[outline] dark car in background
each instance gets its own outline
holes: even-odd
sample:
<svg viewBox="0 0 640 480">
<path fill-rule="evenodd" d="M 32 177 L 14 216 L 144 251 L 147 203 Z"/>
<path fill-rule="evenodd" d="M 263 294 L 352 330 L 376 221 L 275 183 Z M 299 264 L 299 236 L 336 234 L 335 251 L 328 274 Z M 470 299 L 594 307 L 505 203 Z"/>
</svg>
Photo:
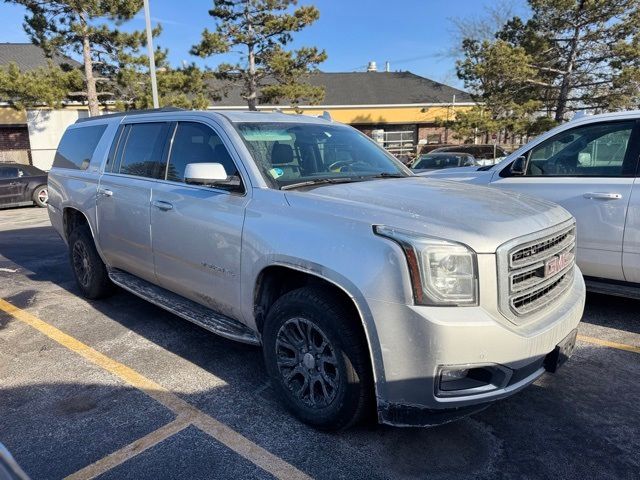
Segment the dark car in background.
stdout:
<svg viewBox="0 0 640 480">
<path fill-rule="evenodd" d="M 421 152 L 423 154 L 439 152 L 446 152 L 467 153 L 479 160 L 491 160 L 507 156 L 509 154 L 503 148 L 497 145 L 487 144 L 483 145 L 467 144 L 461 145 L 428 145 L 424 147 Z"/>
<path fill-rule="evenodd" d="M 39 207 L 45 207 L 48 201 L 47 178 L 47 173 L 33 166 L 13 163 L 0 163 L 0 208 L 23 206 L 34 204 Z"/>
<path fill-rule="evenodd" d="M 433 152 L 428 154 L 419 156 L 410 167 L 415 172 L 422 172 L 441 169 L 471 166 L 478 166 L 478 162 L 473 156 L 466 153 L 462 153 L 456 152 L 452 153 L 440 152 Z"/>
</svg>

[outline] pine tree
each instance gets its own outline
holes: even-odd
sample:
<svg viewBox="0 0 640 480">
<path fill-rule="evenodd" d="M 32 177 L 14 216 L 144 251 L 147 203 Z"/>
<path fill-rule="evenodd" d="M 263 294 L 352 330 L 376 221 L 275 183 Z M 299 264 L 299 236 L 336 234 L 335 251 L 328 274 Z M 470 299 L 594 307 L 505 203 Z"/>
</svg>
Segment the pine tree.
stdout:
<svg viewBox="0 0 640 480">
<path fill-rule="evenodd" d="M 48 66 L 29 71 L 22 71 L 15 63 L 11 63 L 5 67 L 0 68 L 0 99 L 7 102 L 13 107 L 20 110 L 31 107 L 44 105 L 51 108 L 59 107 L 63 101 L 69 97 L 69 93 L 82 89 L 83 79 L 78 69 L 64 69 L 50 61 Z"/>
<path fill-rule="evenodd" d="M 217 97 L 209 81 L 212 76 L 210 72 L 205 72 L 193 64 L 183 66 L 179 68 L 174 68 L 167 62 L 168 50 L 157 47 L 154 53 L 159 101 L 160 107 L 171 106 L 189 109 L 206 109 L 210 104 L 210 100 Z M 114 76 L 116 95 L 116 109 L 123 110 L 153 108 L 151 88 L 148 76 L 148 60 L 147 55 L 125 50 L 118 55 L 120 67 Z"/>
<path fill-rule="evenodd" d="M 546 113 L 557 122 L 563 121 L 569 112 L 582 109 L 613 110 L 636 107 L 640 104 L 640 3 L 636 0 L 528 0 L 532 15 L 527 21 L 515 16 L 496 33 L 495 40 L 486 41 L 466 40 L 463 44 L 465 58 L 458 63 L 458 75 L 482 102 L 488 105 L 498 105 L 503 109 L 513 106 L 522 108 L 527 105 Z"/>
<path fill-rule="evenodd" d="M 114 70 L 114 62 L 117 62 L 117 54 L 125 47 L 137 49 L 144 41 L 144 36 L 138 32 L 131 34 L 123 32 L 113 27 L 111 22 L 119 23 L 133 17 L 142 7 L 142 0 L 4 0 L 7 2 L 21 4 L 27 8 L 24 26 L 33 43 L 40 46 L 49 54 L 56 52 L 81 55 L 83 59 L 86 93 L 90 115 L 94 116 L 99 114 L 99 95 L 110 96 L 113 92 L 99 92 L 97 84 L 99 80 L 104 79 L 106 83 Z"/>
<path fill-rule="evenodd" d="M 320 101 L 324 94 L 322 87 L 313 86 L 303 81 L 307 75 L 317 70 L 317 65 L 326 60 L 326 53 L 314 47 L 303 48 L 288 52 L 283 48 L 292 41 L 292 33 L 297 32 L 319 19 L 319 12 L 314 6 L 301 6 L 288 13 L 289 8 L 297 5 L 297 0 L 214 0 L 214 7 L 208 13 L 217 23 L 215 32 L 204 29 L 201 42 L 192 48 L 192 53 L 204 58 L 213 55 L 227 53 L 240 46 L 243 52 L 241 61 L 234 64 L 225 63 L 218 66 L 215 72 L 219 78 L 229 81 L 239 80 L 242 86 L 242 95 L 246 100 L 250 110 L 256 110 L 260 94 L 266 100 L 289 99 L 295 106 L 303 99 L 313 103 Z"/>
</svg>

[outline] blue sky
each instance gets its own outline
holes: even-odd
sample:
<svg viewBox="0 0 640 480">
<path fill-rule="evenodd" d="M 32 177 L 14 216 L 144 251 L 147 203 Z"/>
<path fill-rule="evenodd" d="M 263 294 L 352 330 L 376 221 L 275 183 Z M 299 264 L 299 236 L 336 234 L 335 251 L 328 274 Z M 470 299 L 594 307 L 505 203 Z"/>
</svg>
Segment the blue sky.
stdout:
<svg viewBox="0 0 640 480">
<path fill-rule="evenodd" d="M 321 12 L 321 20 L 296 35 L 293 46 L 314 45 L 327 50 L 328 59 L 320 68 L 325 71 L 362 71 L 369 60 L 376 60 L 380 69 L 386 60 L 391 61 L 391 70 L 408 70 L 420 75 L 453 85 L 461 86 L 455 75 L 455 59 L 445 54 L 452 46 L 453 39 L 451 18 L 456 17 L 473 18 L 482 15 L 491 0 L 299 0 L 299 4 L 314 4 Z M 207 12 L 213 2 L 209 0 L 150 0 L 152 17 L 163 25 L 163 33 L 155 42 L 169 49 L 171 62 L 176 65 L 185 61 L 213 67 L 222 61 L 223 57 L 214 57 L 204 60 L 189 55 L 189 48 L 198 41 L 204 27 L 215 28 Z M 24 11 L 22 7 L 1 3 L 0 8 L 1 27 L 0 42 L 24 42 L 29 41 L 21 26 Z M 127 24 L 127 29 L 144 29 L 144 18 L 140 16 Z M 523 1 L 513 0 L 519 5 Z"/>
</svg>

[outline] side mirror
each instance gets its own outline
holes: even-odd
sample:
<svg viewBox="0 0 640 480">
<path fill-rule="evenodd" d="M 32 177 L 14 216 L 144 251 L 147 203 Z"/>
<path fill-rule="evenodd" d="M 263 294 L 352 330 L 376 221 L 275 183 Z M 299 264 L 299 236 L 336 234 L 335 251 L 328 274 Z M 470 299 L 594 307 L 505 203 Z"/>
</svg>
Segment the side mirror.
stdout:
<svg viewBox="0 0 640 480">
<path fill-rule="evenodd" d="M 197 185 L 211 185 L 223 182 L 227 180 L 227 174 L 223 165 L 219 163 L 191 163 L 186 165 L 184 177 L 186 183 Z"/>
<path fill-rule="evenodd" d="M 515 159 L 512 163 L 510 167 L 510 173 L 515 176 L 521 176 L 525 175 L 526 171 L 527 163 L 525 156 L 520 156 Z"/>
</svg>

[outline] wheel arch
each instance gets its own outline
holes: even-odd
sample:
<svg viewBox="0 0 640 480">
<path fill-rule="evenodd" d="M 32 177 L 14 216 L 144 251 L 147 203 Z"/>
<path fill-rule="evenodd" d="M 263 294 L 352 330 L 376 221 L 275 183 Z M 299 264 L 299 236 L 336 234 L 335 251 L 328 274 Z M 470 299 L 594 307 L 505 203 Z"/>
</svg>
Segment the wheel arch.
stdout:
<svg viewBox="0 0 640 480">
<path fill-rule="evenodd" d="M 78 208 L 73 206 L 67 206 L 62 209 L 63 237 L 64 241 L 68 243 L 69 236 L 74 229 L 81 225 L 88 225 L 95 247 L 101 259 L 105 265 L 109 265 L 104 256 L 97 239 L 95 228 L 88 215 Z"/>
<path fill-rule="evenodd" d="M 70 235 L 73 230 L 78 227 L 85 224 L 88 225 L 95 243 L 95 237 L 92 226 L 86 214 L 75 207 L 68 206 L 63 208 L 63 229 L 65 241 L 68 241 Z"/>
<path fill-rule="evenodd" d="M 278 298 L 289 291 L 308 285 L 314 285 L 325 286 L 339 293 L 353 309 L 363 333 L 369 354 L 370 365 L 373 376 L 376 402 L 379 397 L 379 391 L 381 384 L 384 380 L 384 371 L 379 341 L 372 315 L 363 296 L 353 283 L 338 273 L 316 265 L 303 266 L 286 262 L 275 262 L 263 267 L 256 276 L 252 294 L 255 324 L 258 331 L 261 335 L 268 310 Z"/>
</svg>

